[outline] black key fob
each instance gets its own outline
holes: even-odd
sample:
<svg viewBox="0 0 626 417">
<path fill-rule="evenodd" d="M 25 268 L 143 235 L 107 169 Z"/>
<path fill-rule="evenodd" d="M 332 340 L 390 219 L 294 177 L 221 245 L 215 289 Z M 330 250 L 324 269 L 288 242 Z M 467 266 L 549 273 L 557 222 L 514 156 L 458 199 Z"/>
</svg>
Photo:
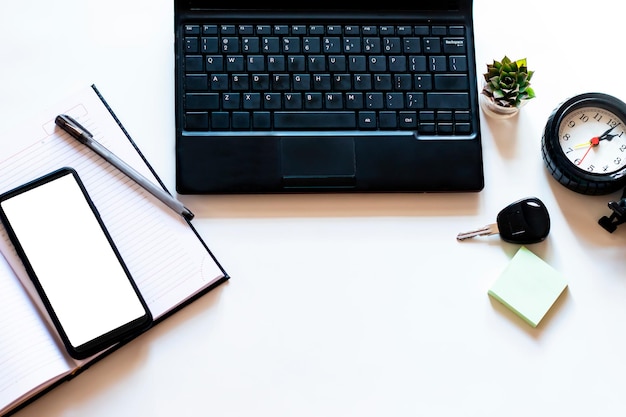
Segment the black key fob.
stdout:
<svg viewBox="0 0 626 417">
<path fill-rule="evenodd" d="M 546 207 L 542 201 L 535 197 L 531 197 L 522 199 L 511 204 L 498 213 L 497 218 L 497 224 L 501 239 L 510 243 L 527 244 L 537 243 L 543 241 L 547 236 L 550 230 L 550 218 Z"/>
</svg>

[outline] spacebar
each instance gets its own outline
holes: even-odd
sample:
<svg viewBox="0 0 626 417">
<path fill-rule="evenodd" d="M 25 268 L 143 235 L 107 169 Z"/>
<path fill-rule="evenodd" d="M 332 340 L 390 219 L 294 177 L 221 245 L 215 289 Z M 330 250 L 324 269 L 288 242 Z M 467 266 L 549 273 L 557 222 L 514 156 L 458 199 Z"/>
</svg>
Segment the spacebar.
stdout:
<svg viewBox="0 0 626 417">
<path fill-rule="evenodd" d="M 274 112 L 274 129 L 280 129 L 356 129 L 356 116 L 355 112 L 345 111 L 325 111 L 321 112 Z"/>
</svg>

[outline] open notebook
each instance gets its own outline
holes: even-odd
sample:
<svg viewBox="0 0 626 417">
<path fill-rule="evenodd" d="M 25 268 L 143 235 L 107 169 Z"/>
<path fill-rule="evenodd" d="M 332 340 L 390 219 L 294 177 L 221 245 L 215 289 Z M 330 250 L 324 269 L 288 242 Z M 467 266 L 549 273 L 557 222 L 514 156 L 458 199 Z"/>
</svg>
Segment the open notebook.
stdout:
<svg viewBox="0 0 626 417">
<path fill-rule="evenodd" d="M 91 131 L 97 140 L 156 184 L 163 186 L 97 90 L 94 86 L 65 101 L 27 127 L 0 142 L 0 193 L 64 166 L 73 167 L 81 177 L 131 274 L 157 322 L 229 278 L 192 225 L 88 148 L 55 126 L 54 119 L 60 113 L 68 113 Z M 14 411 L 58 384 L 74 376 L 114 348 L 84 360 L 74 360 L 67 354 L 25 269 L 9 240 L 4 227 L 0 225 L 0 367 L 0 415 Z"/>
</svg>

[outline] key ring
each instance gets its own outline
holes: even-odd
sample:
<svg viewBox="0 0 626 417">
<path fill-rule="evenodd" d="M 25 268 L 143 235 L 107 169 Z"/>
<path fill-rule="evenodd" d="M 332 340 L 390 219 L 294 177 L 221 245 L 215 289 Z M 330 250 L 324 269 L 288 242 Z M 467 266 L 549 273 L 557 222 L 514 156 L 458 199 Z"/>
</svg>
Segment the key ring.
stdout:
<svg viewBox="0 0 626 417">
<path fill-rule="evenodd" d="M 598 224 L 610 233 L 612 233 L 616 230 L 617 226 L 621 224 L 626 222 L 626 187 L 623 191 L 621 199 L 618 201 L 609 201 L 608 206 L 613 212 L 610 217 L 604 216 L 598 220 Z"/>
</svg>

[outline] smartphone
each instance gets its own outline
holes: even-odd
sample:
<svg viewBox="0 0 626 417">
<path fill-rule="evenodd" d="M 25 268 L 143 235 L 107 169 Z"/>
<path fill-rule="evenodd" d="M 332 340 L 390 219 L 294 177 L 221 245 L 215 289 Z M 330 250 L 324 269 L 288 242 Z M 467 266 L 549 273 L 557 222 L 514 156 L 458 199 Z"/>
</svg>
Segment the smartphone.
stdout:
<svg viewBox="0 0 626 417">
<path fill-rule="evenodd" d="M 72 168 L 64 167 L 10 191 L 0 195 L 0 217 L 14 246 L 38 292 L 69 354 L 76 359 L 83 359 L 136 335 L 148 328 L 152 323 L 152 316 L 77 172 Z"/>
</svg>

